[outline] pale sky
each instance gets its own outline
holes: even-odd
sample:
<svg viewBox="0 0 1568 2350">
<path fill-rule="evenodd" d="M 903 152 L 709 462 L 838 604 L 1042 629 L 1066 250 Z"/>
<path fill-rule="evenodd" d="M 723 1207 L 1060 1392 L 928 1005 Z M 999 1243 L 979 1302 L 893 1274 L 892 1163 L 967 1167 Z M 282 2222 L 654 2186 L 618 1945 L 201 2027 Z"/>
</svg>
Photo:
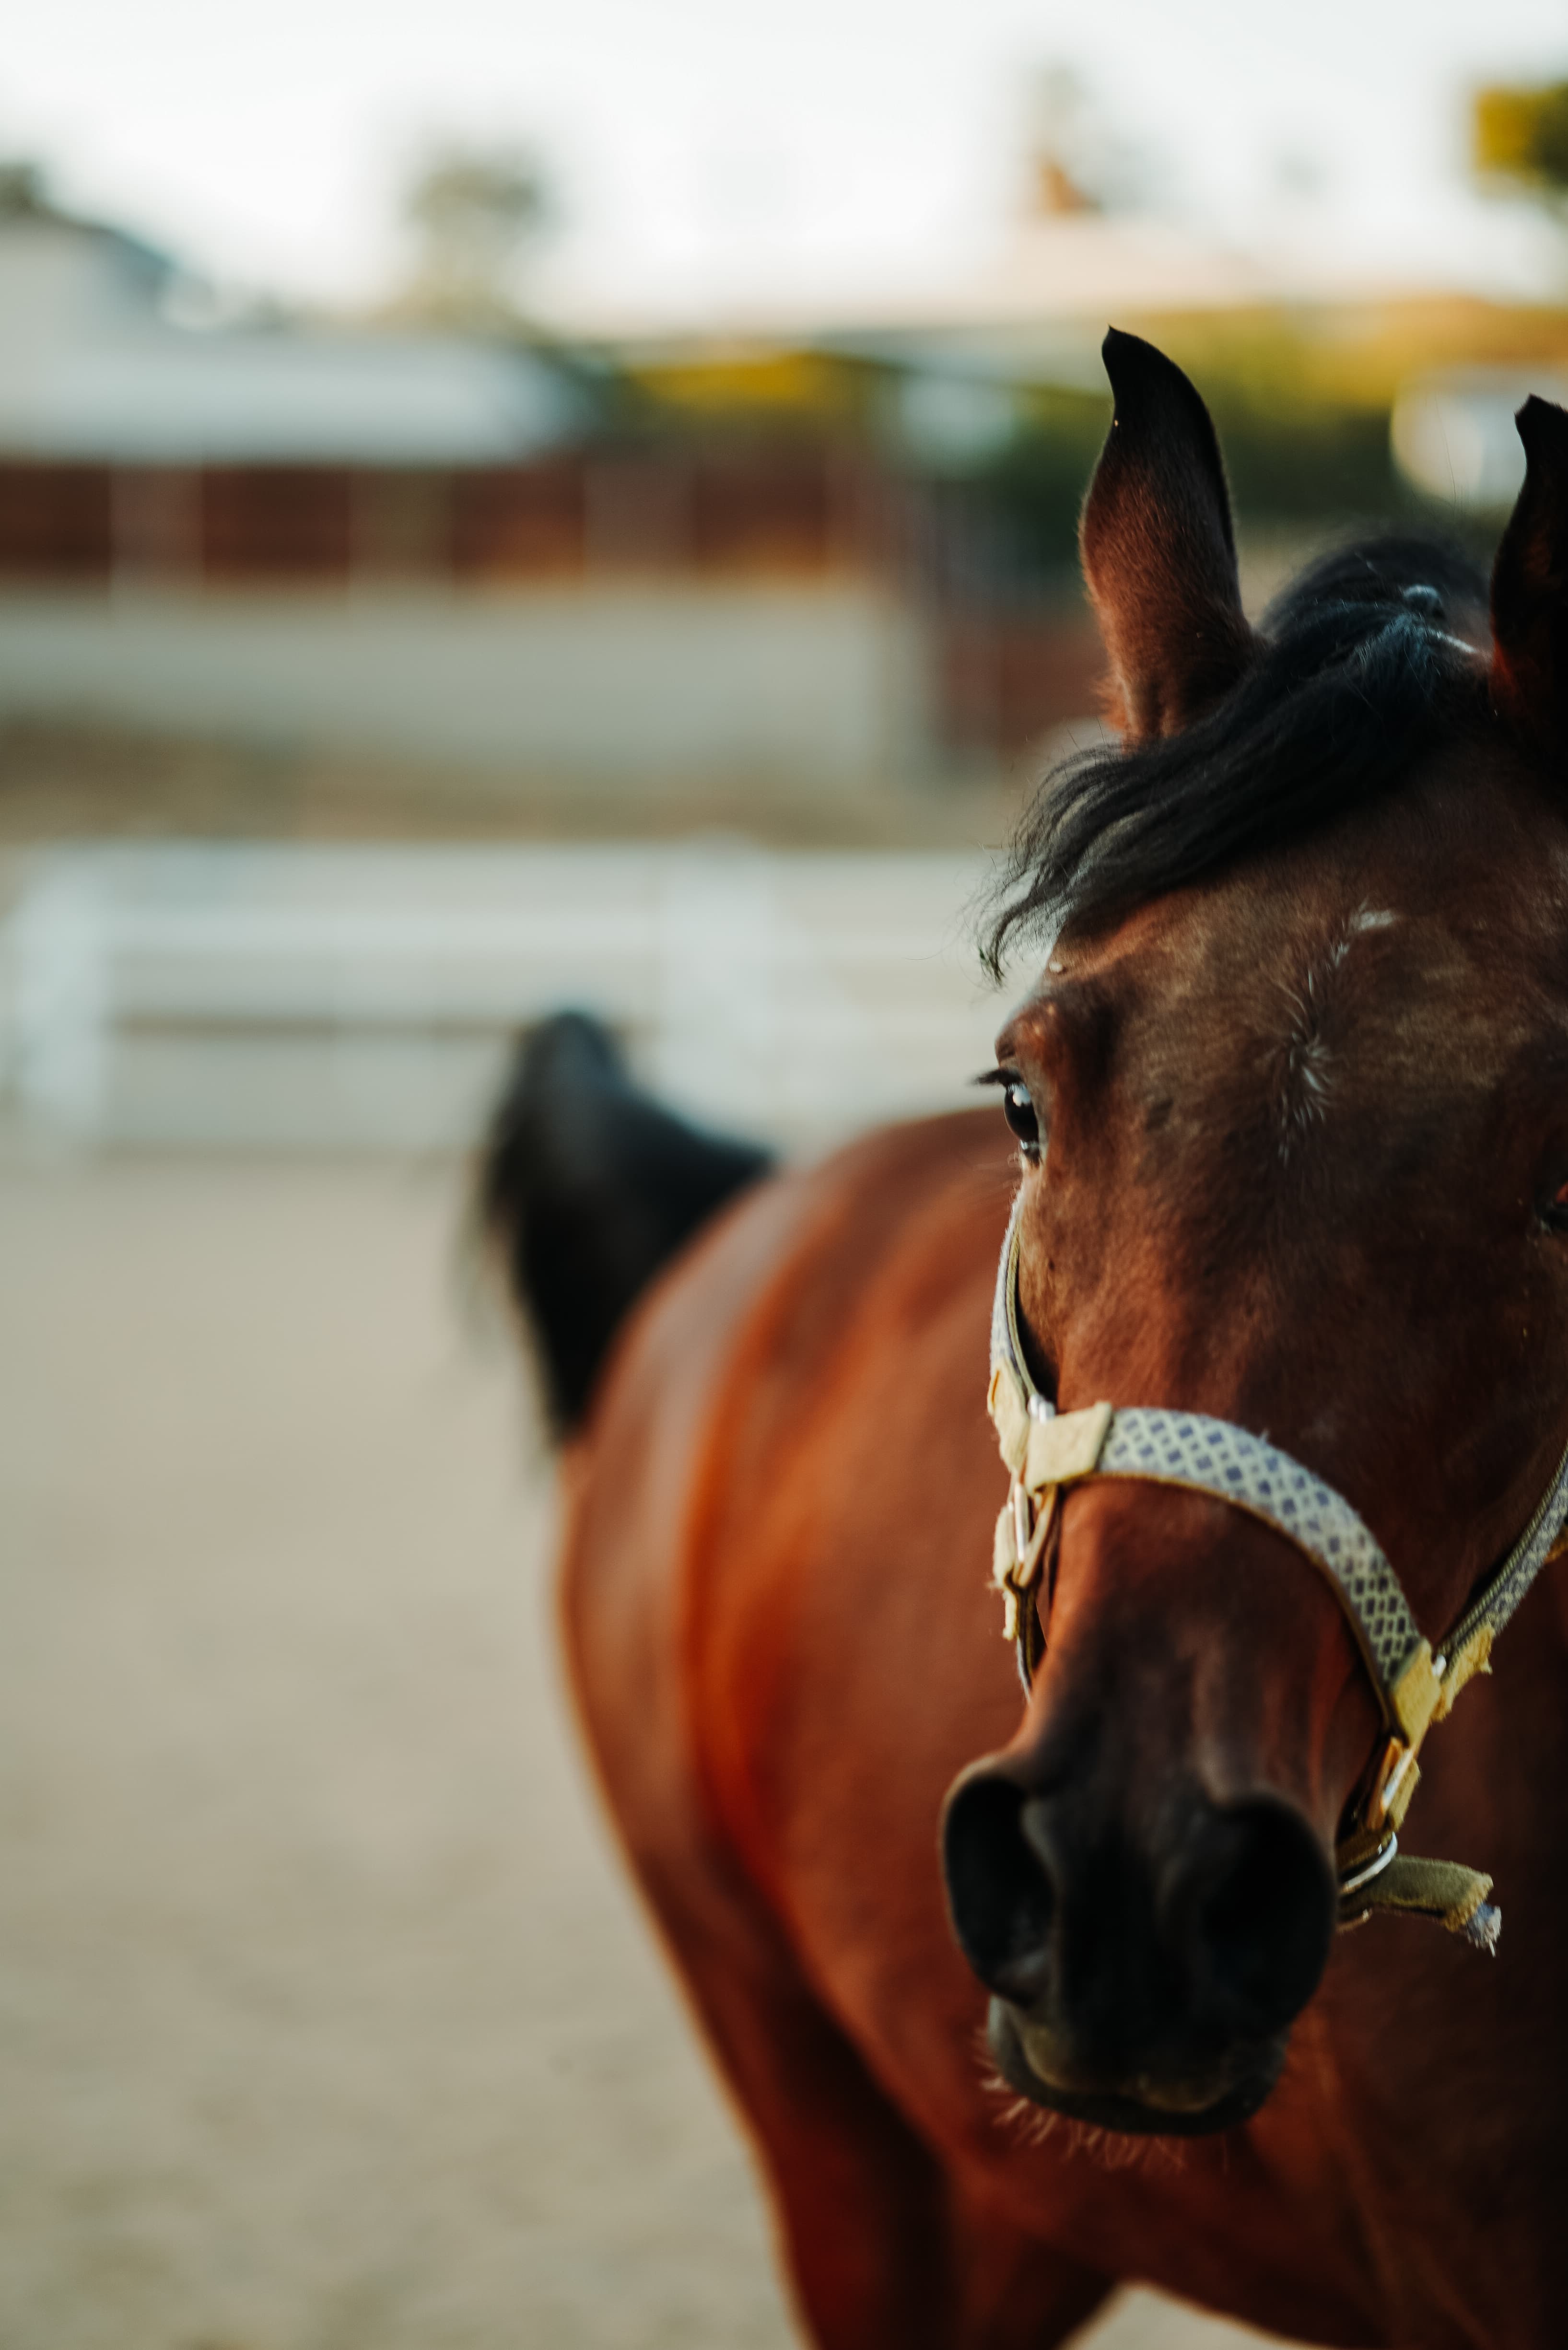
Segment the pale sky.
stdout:
<svg viewBox="0 0 1568 2350">
<path fill-rule="evenodd" d="M 1032 74 L 1054 63 L 1076 68 L 1163 211 L 1235 243 L 1303 240 L 1399 275 L 1522 286 L 1542 268 L 1548 240 L 1521 213 L 1476 199 L 1464 182 L 1464 92 L 1480 76 L 1568 77 L 1566 0 L 795 0 L 772 10 L 733 0 L 441 0 L 440 6 L 400 0 L 51 0 L 11 16 L 0 56 L 0 151 L 39 158 L 65 200 L 133 225 L 223 281 L 306 299 L 358 302 L 388 290 L 398 272 L 397 196 L 414 160 L 435 140 L 532 140 L 551 161 L 566 217 L 554 267 L 572 280 L 625 287 L 848 279 L 974 252 L 999 233 L 1015 202 Z"/>
</svg>

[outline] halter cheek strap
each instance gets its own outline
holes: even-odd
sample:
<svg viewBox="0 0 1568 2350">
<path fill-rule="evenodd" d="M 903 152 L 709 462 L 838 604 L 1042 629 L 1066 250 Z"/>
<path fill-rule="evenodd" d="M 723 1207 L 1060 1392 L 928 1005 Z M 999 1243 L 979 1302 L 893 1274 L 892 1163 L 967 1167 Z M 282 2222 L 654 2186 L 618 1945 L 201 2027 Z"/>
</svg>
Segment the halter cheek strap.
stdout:
<svg viewBox="0 0 1568 2350">
<path fill-rule="evenodd" d="M 1207 1415 L 1149 1408 L 1115 1409 L 1107 1402 L 1060 1415 L 1031 1379 L 1020 1337 L 1017 1300 L 1021 1192 L 1004 1239 L 993 1307 L 988 1404 L 1012 1483 L 996 1527 L 992 1576 L 1003 1597 L 1005 1635 L 1014 1645 L 1026 1690 L 1044 1650 L 1064 1493 L 1093 1478 L 1140 1479 L 1206 1493 L 1255 1516 L 1291 1541 L 1325 1577 L 1347 1619 L 1378 1701 L 1387 1735 L 1336 1851 L 1343 1926 L 1359 1924 L 1376 1908 L 1429 1916 L 1483 1949 L 1494 1950 L 1501 1924 L 1490 1877 L 1459 1865 L 1400 1856 L 1397 1835 L 1418 1782 L 1420 1745 L 1475 1672 L 1490 1670 L 1490 1648 L 1548 1558 L 1568 1545 L 1568 1451 L 1526 1529 L 1436 1652 L 1419 1631 L 1395 1570 L 1364 1521 L 1337 1492 L 1262 1437 Z"/>
</svg>

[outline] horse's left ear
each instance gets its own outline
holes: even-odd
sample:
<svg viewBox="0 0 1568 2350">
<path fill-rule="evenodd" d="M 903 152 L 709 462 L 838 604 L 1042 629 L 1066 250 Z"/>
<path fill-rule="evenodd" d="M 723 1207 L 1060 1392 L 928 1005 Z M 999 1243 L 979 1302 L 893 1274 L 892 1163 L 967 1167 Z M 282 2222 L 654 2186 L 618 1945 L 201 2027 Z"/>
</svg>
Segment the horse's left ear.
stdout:
<svg viewBox="0 0 1568 2350">
<path fill-rule="evenodd" d="M 1085 574 L 1119 688 L 1125 730 L 1135 743 L 1185 727 L 1234 684 L 1256 655 L 1256 640 L 1243 615 L 1230 501 L 1217 436 L 1206 405 L 1186 375 L 1146 340 L 1111 329 L 1102 348 L 1116 402 L 1112 424 L 1086 499 L 1079 529 Z"/>
<path fill-rule="evenodd" d="M 1493 646 L 1490 681 L 1493 707 L 1531 747 L 1557 760 L 1568 757 L 1568 411 L 1532 395 L 1519 411 L 1515 421 L 1527 455 L 1526 478 L 1495 556 L 1490 592 Z"/>
</svg>

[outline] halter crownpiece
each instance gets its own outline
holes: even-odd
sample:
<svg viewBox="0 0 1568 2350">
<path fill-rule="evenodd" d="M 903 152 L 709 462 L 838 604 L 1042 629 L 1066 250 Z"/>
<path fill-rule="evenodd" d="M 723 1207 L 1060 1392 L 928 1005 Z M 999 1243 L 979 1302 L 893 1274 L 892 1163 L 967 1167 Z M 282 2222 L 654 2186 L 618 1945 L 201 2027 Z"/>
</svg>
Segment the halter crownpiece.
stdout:
<svg viewBox="0 0 1568 2350">
<path fill-rule="evenodd" d="M 1293 1543 L 1325 1577 L 1350 1626 L 1383 1714 L 1388 1736 L 1335 1851 L 1342 1928 L 1362 1923 L 1376 1908 L 1429 1916 L 1480 1948 L 1494 1950 L 1501 1923 L 1489 1877 L 1459 1865 L 1399 1855 L 1397 1834 L 1419 1779 L 1418 1752 L 1430 1726 L 1444 1719 L 1472 1674 L 1490 1670 L 1490 1649 L 1547 1559 L 1568 1546 L 1568 1451 L 1528 1525 L 1436 1653 L 1418 1629 L 1397 1575 L 1368 1527 L 1342 1495 L 1268 1440 L 1226 1420 L 1160 1408 L 1116 1409 L 1105 1402 L 1061 1415 L 1034 1385 L 1024 1357 L 1017 1320 L 1021 1191 L 1004 1238 L 993 1305 L 988 1404 L 1012 1483 L 996 1526 L 992 1578 L 1004 1598 L 1004 1634 L 1014 1645 L 1026 1691 L 1044 1651 L 1065 1491 L 1096 1477 L 1141 1479 L 1206 1493 L 1262 1520 Z"/>
</svg>

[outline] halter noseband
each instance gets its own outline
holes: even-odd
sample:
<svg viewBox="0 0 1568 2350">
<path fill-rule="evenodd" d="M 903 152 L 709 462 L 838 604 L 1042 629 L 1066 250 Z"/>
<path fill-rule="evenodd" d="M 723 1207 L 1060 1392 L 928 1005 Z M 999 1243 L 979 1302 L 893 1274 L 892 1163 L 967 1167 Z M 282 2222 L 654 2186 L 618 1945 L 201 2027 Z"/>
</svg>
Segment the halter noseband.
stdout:
<svg viewBox="0 0 1568 2350">
<path fill-rule="evenodd" d="M 1003 1596 L 1005 1637 L 1013 1643 L 1026 1691 L 1044 1650 L 1065 1490 L 1096 1476 L 1141 1479 L 1203 1492 L 1255 1516 L 1293 1543 L 1327 1580 L 1351 1627 L 1389 1733 L 1335 1851 L 1342 1928 L 1361 1923 L 1376 1908 L 1428 1916 L 1487 1950 L 1494 1950 L 1501 1923 L 1490 1877 L 1459 1865 L 1400 1856 L 1397 1836 L 1419 1778 L 1418 1752 L 1428 1728 L 1445 1719 L 1469 1678 L 1490 1668 L 1490 1648 L 1548 1558 L 1568 1544 L 1568 1451 L 1524 1532 L 1435 1653 L 1417 1627 L 1393 1566 L 1361 1518 L 1334 1489 L 1266 1440 L 1223 1419 L 1158 1408 L 1116 1409 L 1105 1402 L 1060 1415 L 1031 1378 L 1019 1335 L 1018 1299 L 1021 1191 L 1004 1238 L 993 1307 L 988 1404 L 1012 1482 L 996 1527 L 992 1578 Z"/>
</svg>

